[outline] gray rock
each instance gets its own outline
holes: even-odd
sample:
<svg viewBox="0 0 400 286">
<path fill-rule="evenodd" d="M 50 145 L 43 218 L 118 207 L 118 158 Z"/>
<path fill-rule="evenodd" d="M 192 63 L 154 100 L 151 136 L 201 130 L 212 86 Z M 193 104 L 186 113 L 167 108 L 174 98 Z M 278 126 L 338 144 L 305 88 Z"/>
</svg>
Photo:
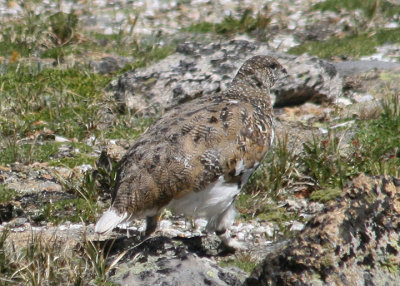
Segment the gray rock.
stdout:
<svg viewBox="0 0 400 286">
<path fill-rule="evenodd" d="M 291 240 L 288 244 L 277 248 L 275 252 L 269 253 L 244 284 L 249 286 L 266 285 L 387 285 L 399 285 L 400 277 L 400 251 L 398 243 L 400 236 L 400 180 L 395 178 L 382 176 L 372 177 L 360 175 L 347 186 L 340 197 L 326 206 L 324 212 L 313 218 L 306 226 L 299 236 Z"/>
<path fill-rule="evenodd" d="M 120 248 L 117 253 L 125 249 L 129 249 L 128 251 L 111 276 L 109 280 L 118 285 L 139 285 L 143 286 L 162 285 L 168 286 L 183 285 L 188 285 L 201 286 L 205 285 L 228 286 L 237 286 L 241 285 L 248 274 L 237 268 L 229 267 L 221 268 L 216 262 L 204 255 L 210 255 L 209 251 L 213 251 L 217 248 L 216 241 L 211 241 L 207 238 L 194 237 L 190 239 L 184 238 L 170 238 L 163 236 L 156 236 L 134 246 L 127 247 L 131 242 L 126 238 L 114 244 L 116 248 Z M 135 241 L 132 237 L 131 241 Z M 207 243 L 212 244 L 207 246 Z"/>
<path fill-rule="evenodd" d="M 251 56 L 259 54 L 266 54 L 274 56 L 288 69 L 288 76 L 277 82 L 271 93 L 276 98 L 275 106 L 282 106 L 300 104 L 310 100 L 318 103 L 327 101 L 331 102 L 342 94 L 342 80 L 333 65 L 317 58 L 304 55 L 299 57 L 290 55 L 277 53 L 270 50 L 266 44 L 241 40 L 232 41 L 205 45 L 196 43 L 184 43 L 177 46 L 176 53 L 153 65 L 128 72 L 112 82 L 109 89 L 120 106 L 121 111 L 127 109 L 137 111 L 143 114 L 150 114 L 157 110 L 167 109 L 173 106 L 201 96 L 211 94 L 225 89 L 242 63 Z"/>
<path fill-rule="evenodd" d="M 355 74 L 359 74 L 367 72 L 373 69 L 382 70 L 399 70 L 400 68 L 400 64 L 398 63 L 387 62 L 381 61 L 372 60 L 370 61 L 347 61 L 331 63 L 342 76 L 346 76 Z"/>
<path fill-rule="evenodd" d="M 91 67 L 94 71 L 95 72 L 102 74 L 108 74 L 113 73 L 119 70 L 125 66 L 127 64 L 128 60 L 124 58 L 120 57 L 109 56 L 105 57 L 104 57 L 99 60 L 93 60 L 89 61 L 89 67 Z"/>
</svg>

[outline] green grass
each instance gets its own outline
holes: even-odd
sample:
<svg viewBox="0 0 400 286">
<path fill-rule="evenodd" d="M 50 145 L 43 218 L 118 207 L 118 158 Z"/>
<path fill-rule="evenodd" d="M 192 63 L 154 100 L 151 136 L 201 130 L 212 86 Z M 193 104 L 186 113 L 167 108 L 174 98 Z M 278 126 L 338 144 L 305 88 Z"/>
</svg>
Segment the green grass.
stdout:
<svg viewBox="0 0 400 286">
<path fill-rule="evenodd" d="M 222 267 L 236 267 L 243 270 L 244 271 L 249 274 L 253 271 L 257 264 L 249 257 L 244 255 L 242 256 L 236 257 L 236 259 L 231 259 L 226 261 L 222 261 L 218 264 Z"/>
<path fill-rule="evenodd" d="M 281 190 L 287 187 L 287 183 L 291 180 L 291 177 L 295 168 L 295 164 L 296 156 L 288 149 L 288 139 L 286 134 L 286 137 L 277 139 L 275 143 L 276 145 L 272 151 L 268 153 L 262 164 L 251 177 L 245 187 L 245 192 L 255 194 L 253 193 L 264 192 L 267 188 L 269 191 L 268 197 L 275 198 L 279 196 Z"/>
<path fill-rule="evenodd" d="M 60 179 L 64 189 L 69 193 L 73 194 L 75 198 L 64 199 L 57 201 L 48 202 L 43 204 L 38 214 L 34 219 L 36 222 L 45 221 L 49 221 L 55 224 L 60 224 L 67 221 L 74 222 L 94 222 L 101 210 L 98 201 L 101 189 L 113 187 L 116 176 L 116 171 L 115 166 L 108 171 L 106 171 L 99 167 L 96 177 L 92 171 L 87 171 L 83 177 L 83 179 L 77 180 L 64 181 Z"/>
<path fill-rule="evenodd" d="M 391 17 L 400 13 L 400 6 L 392 4 L 387 1 L 369 0 L 327 0 L 318 3 L 313 6 L 313 10 L 320 11 L 331 11 L 339 13 L 344 10 L 351 11 L 357 10 L 361 10 L 365 17 L 372 18 L 375 14 L 380 13 L 386 17 Z"/>
<path fill-rule="evenodd" d="M 106 132 L 103 132 L 104 138 L 111 139 L 135 139 L 141 134 L 151 125 L 155 118 L 149 117 L 121 116 L 119 121 L 114 125 L 109 128 Z M 128 120 L 123 120 L 127 118 L 125 117 L 129 117 Z M 95 132 L 100 135 L 99 132 Z"/>
<path fill-rule="evenodd" d="M 46 128 L 52 130 L 55 134 L 69 138 L 83 139 L 88 133 L 88 123 L 96 121 L 97 104 L 101 98 L 102 90 L 112 78 L 96 74 L 91 74 L 82 69 L 75 68 L 63 69 L 51 69 L 47 68 L 39 71 L 33 71 L 26 67 L 9 67 L 6 73 L 0 76 L 1 85 L 0 100 L 6 103 L 0 116 L 0 132 L 5 136 L 16 135 L 21 138 L 29 133 L 33 134 Z"/>
<path fill-rule="evenodd" d="M 66 166 L 72 168 L 84 164 L 94 164 L 95 158 L 87 154 L 92 152 L 94 148 L 81 143 L 70 143 L 48 142 L 37 144 L 39 143 L 26 144 L 19 144 L 11 145 L 3 149 L 0 148 L 0 164 L 6 165 L 17 161 L 22 163 L 45 162 L 50 162 L 50 165 L 55 166 Z M 74 149 L 71 153 L 73 157 L 53 158 L 58 154 L 61 147 L 68 147 Z"/>
<path fill-rule="evenodd" d="M 15 190 L 7 188 L 5 185 L 0 185 L 0 203 L 4 203 L 10 201 L 14 199 L 17 193 Z"/>
<path fill-rule="evenodd" d="M 97 216 L 97 213 L 100 212 L 100 207 L 96 203 L 96 201 L 89 202 L 89 201 L 83 198 L 78 198 L 74 199 L 66 199 L 55 202 L 48 203 L 44 204 L 40 211 L 39 215 L 34 219 L 37 221 L 42 221 L 51 222 L 55 224 L 60 224 L 69 221 L 74 223 L 85 222 L 93 222 Z"/>
<path fill-rule="evenodd" d="M 359 151 L 356 155 L 356 162 L 360 167 L 360 171 L 376 175 L 380 174 L 387 175 L 400 176 L 400 154 L 399 150 L 400 130 L 400 97 L 397 95 L 391 95 L 385 100 L 383 106 L 384 110 L 380 118 L 366 122 L 360 122 L 360 130 L 355 138 L 355 142 L 359 147 Z"/>
<path fill-rule="evenodd" d="M 325 189 L 328 197 L 336 197 L 337 189 L 342 189 L 349 180 L 361 173 L 373 175 L 385 175 L 400 176 L 400 158 L 399 145 L 400 119 L 399 104 L 400 100 L 399 96 L 388 96 L 384 103 L 383 112 L 379 118 L 370 120 L 358 121 L 355 127 L 355 134 L 345 148 L 341 141 L 343 138 L 332 132 L 327 139 L 319 139 L 315 138 L 313 142 L 304 143 L 305 151 L 299 162 L 305 167 L 303 171 L 305 175 L 310 176 L 319 188 L 317 189 Z"/>
<path fill-rule="evenodd" d="M 316 137 L 311 141 L 305 142 L 303 152 L 295 156 L 291 154 L 283 140 L 279 141 L 273 152 L 268 155 L 260 168 L 251 178 L 243 193 L 238 198 L 236 204 L 239 211 L 244 219 L 255 217 L 265 220 L 275 222 L 279 225 L 282 232 L 288 233 L 284 223 L 294 220 L 301 220 L 296 212 L 288 212 L 282 205 L 282 201 L 294 194 L 289 191 L 293 188 L 293 182 L 299 186 L 304 182 L 304 187 L 309 194 L 309 199 L 324 203 L 332 200 L 338 197 L 349 180 L 362 173 L 373 175 L 388 175 L 400 177 L 400 96 L 396 95 L 386 94 L 386 98 L 383 103 L 382 113 L 378 118 L 366 120 L 360 120 L 352 127 L 353 131 L 348 133 L 355 134 L 350 138 L 345 138 L 346 130 L 338 130 L 332 131 L 326 136 Z"/>
<path fill-rule="evenodd" d="M 9 239 L 10 233 L 7 229 L 2 232 L 0 239 L 0 285 L 30 285 L 34 286 L 45 285 L 94 285 L 109 286 L 116 285 L 108 281 L 107 274 L 116 264 L 122 257 L 124 253 L 109 261 L 108 252 L 103 248 L 88 240 L 84 237 L 81 244 L 73 250 L 65 241 L 65 238 L 49 237 L 39 234 L 32 234 L 26 243 L 17 245 Z"/>
<path fill-rule="evenodd" d="M 289 50 L 288 53 L 299 55 L 305 53 L 317 56 L 321 58 L 328 58 L 334 56 L 346 56 L 354 58 L 360 58 L 361 56 L 370 55 L 376 52 L 376 47 L 388 43 L 400 43 L 400 28 L 396 28 L 394 29 L 380 29 L 374 32 L 350 35 L 340 39 L 335 37 L 329 39 L 325 41 L 309 41 L 294 47 Z"/>
<path fill-rule="evenodd" d="M 12 18 L 2 23 L 2 27 L 0 34 L 2 41 L 0 44 L 0 56 L 9 56 L 12 52 L 16 52 L 22 56 L 32 56 L 33 54 L 57 47 L 66 46 L 76 41 L 78 26 L 78 18 L 76 14 L 72 13 L 67 14 L 62 12 L 51 13 L 45 12 L 39 14 L 35 13 L 32 5 L 24 5 L 23 16 L 19 18 Z M 59 54 L 54 58 L 61 58 L 63 54 Z"/>
<path fill-rule="evenodd" d="M 252 15 L 252 10 L 248 9 L 244 10 L 242 15 L 239 17 L 234 17 L 231 15 L 225 17 L 220 23 L 216 23 L 202 22 L 194 24 L 182 30 L 186 32 L 197 33 L 212 33 L 224 35 L 232 35 L 246 33 L 260 32 L 265 30 L 268 26 L 271 20 L 269 16 L 269 10 L 267 6 L 254 17 Z"/>
<path fill-rule="evenodd" d="M 156 62 L 161 60 L 172 54 L 175 50 L 176 46 L 173 44 L 161 45 L 154 43 L 135 43 L 134 48 L 132 51 L 132 56 L 136 59 L 132 64 L 128 64 L 121 72 L 135 68 L 139 68 L 147 66 L 150 62 Z"/>
</svg>

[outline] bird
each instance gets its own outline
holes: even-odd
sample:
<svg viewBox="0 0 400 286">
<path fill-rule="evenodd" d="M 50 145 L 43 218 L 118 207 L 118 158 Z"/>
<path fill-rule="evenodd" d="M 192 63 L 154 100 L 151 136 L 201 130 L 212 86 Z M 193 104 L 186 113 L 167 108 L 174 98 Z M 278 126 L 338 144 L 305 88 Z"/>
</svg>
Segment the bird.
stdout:
<svg viewBox="0 0 400 286">
<path fill-rule="evenodd" d="M 274 122 L 270 92 L 271 87 L 286 71 L 275 58 L 264 55 L 256 55 L 245 61 L 225 91 L 201 97 L 177 106 L 166 112 L 147 129 L 133 144 L 119 162 L 115 187 L 112 193 L 111 207 L 105 211 L 95 225 L 95 232 L 99 234 L 108 234 L 119 224 L 134 218 L 146 218 L 144 237 L 148 237 L 156 230 L 161 211 L 165 208 L 170 208 L 175 212 L 191 218 L 203 218 L 207 220 L 206 231 L 217 233 L 223 245 L 233 249 L 244 248 L 242 244 L 231 237 L 229 229 L 235 221 L 235 199 L 252 174 L 258 167 L 273 143 L 274 133 Z"/>
</svg>

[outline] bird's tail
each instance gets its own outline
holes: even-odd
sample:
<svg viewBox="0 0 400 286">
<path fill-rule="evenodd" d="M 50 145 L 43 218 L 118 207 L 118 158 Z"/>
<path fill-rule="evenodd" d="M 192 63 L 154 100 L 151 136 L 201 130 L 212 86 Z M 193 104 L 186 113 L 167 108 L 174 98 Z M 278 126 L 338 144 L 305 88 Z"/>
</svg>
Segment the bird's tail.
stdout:
<svg viewBox="0 0 400 286">
<path fill-rule="evenodd" d="M 109 210 L 105 211 L 101 217 L 98 221 L 95 226 L 95 232 L 101 234 L 106 234 L 110 232 L 119 224 L 127 220 L 128 216 L 127 212 L 122 213 L 122 214 L 112 207 Z"/>
</svg>

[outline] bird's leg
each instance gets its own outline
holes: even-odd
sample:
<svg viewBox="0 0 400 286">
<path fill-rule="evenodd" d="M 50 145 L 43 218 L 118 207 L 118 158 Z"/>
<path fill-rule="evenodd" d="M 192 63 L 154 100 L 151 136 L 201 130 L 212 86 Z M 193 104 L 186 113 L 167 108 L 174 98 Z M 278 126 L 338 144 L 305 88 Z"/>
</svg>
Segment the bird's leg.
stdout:
<svg viewBox="0 0 400 286">
<path fill-rule="evenodd" d="M 231 237 L 229 229 L 233 224 L 235 219 L 236 213 L 234 205 L 234 201 L 232 201 L 231 205 L 221 214 L 219 215 L 217 224 L 215 232 L 220 238 L 223 244 L 229 248 L 240 249 L 245 249 L 244 245 Z"/>
<path fill-rule="evenodd" d="M 146 238 L 148 237 L 156 230 L 158 223 L 159 214 L 157 214 L 153 216 L 147 216 L 146 219 L 146 229 L 144 234 L 144 238 Z"/>
</svg>

